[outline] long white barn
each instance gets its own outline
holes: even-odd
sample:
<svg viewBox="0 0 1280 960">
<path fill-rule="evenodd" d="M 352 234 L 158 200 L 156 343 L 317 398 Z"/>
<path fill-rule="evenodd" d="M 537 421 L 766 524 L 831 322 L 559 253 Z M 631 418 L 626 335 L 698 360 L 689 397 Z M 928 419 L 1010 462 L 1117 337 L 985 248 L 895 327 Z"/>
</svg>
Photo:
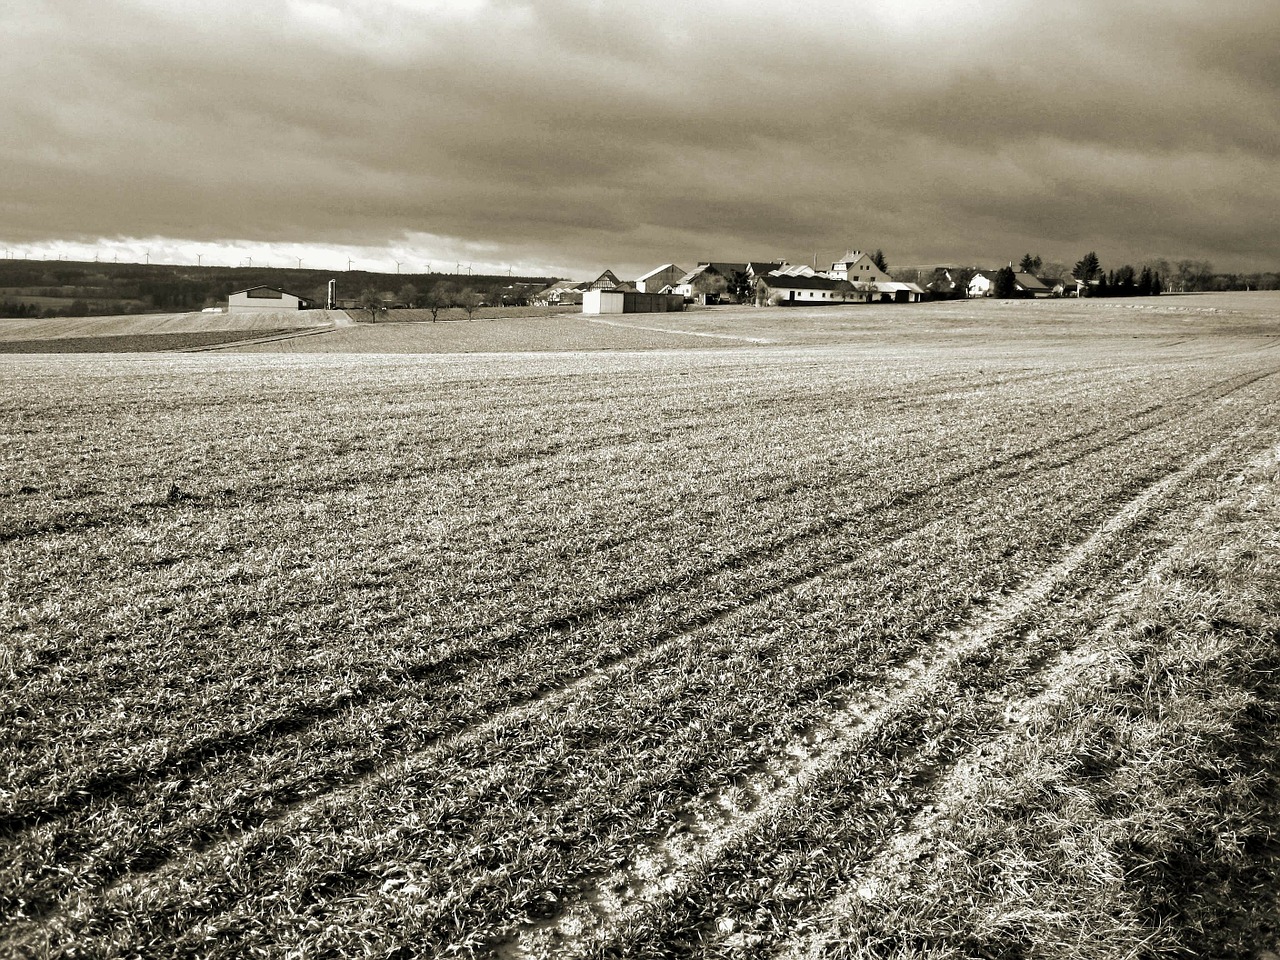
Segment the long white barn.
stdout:
<svg viewBox="0 0 1280 960">
<path fill-rule="evenodd" d="M 261 285 L 232 293 L 228 297 L 228 312 L 281 311 L 295 311 L 309 308 L 311 304 L 309 300 L 276 288 Z"/>
</svg>

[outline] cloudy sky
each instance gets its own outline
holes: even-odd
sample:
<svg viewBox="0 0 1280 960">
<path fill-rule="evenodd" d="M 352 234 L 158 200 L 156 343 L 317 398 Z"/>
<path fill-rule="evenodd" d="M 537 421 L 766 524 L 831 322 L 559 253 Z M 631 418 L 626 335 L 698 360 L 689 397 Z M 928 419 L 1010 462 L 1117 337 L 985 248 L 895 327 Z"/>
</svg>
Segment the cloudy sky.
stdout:
<svg viewBox="0 0 1280 960">
<path fill-rule="evenodd" d="M 1070 264 L 1092 248 L 1108 266 L 1160 257 L 1210 259 L 1220 270 L 1280 268 L 1280 6 L 1273 0 L 1148 0 L 791 2 L 732 0 L 25 0 L 0 8 L 0 241 L 9 255 L 232 262 L 344 266 L 411 271 L 465 267 L 591 277 L 607 266 L 630 277 L 665 262 L 770 258 L 828 263 L 848 248 L 883 249 L 892 263 L 995 263 L 1031 252 Z"/>
</svg>

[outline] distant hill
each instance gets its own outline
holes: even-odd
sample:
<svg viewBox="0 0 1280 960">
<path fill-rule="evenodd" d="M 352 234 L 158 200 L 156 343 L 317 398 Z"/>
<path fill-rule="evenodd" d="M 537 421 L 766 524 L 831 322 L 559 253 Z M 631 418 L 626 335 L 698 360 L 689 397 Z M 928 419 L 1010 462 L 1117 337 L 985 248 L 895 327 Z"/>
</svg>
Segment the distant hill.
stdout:
<svg viewBox="0 0 1280 960">
<path fill-rule="evenodd" d="M 260 267 L 203 267 L 184 265 L 0 259 L 0 317 L 34 317 L 111 315 L 134 313 L 191 311 L 224 303 L 229 293 L 262 284 L 280 288 L 323 304 L 329 279 L 336 279 L 339 298 L 353 299 L 369 288 L 394 295 L 407 285 L 412 285 L 420 296 L 442 281 L 459 287 L 470 286 L 485 295 L 515 283 L 550 284 L 557 278 L 439 273 L 417 274 L 390 274 L 381 272 Z"/>
</svg>

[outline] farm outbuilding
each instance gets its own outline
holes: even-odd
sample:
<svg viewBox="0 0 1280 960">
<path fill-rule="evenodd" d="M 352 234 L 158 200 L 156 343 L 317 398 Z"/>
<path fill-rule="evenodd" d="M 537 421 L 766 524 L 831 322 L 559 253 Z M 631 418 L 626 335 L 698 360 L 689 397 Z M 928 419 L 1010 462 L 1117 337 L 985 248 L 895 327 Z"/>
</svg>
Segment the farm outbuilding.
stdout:
<svg viewBox="0 0 1280 960">
<path fill-rule="evenodd" d="M 234 292 L 228 296 L 228 312 L 265 311 L 295 311 L 309 308 L 312 304 L 309 300 L 276 288 L 263 285 Z"/>
<path fill-rule="evenodd" d="M 673 312 L 682 311 L 684 306 L 683 296 L 676 294 L 642 293 L 630 291 L 590 290 L 583 294 L 583 314 L 607 314 Z"/>
<path fill-rule="evenodd" d="M 807 270 L 807 274 L 775 272 L 757 279 L 757 303 L 774 305 L 815 304 L 829 304 L 855 302 L 864 298 L 850 282 L 817 275 Z"/>
<path fill-rule="evenodd" d="M 687 272 L 681 268 L 669 263 L 654 269 L 637 279 L 634 285 L 637 291 L 643 293 L 660 293 L 664 287 L 674 287 Z"/>
</svg>

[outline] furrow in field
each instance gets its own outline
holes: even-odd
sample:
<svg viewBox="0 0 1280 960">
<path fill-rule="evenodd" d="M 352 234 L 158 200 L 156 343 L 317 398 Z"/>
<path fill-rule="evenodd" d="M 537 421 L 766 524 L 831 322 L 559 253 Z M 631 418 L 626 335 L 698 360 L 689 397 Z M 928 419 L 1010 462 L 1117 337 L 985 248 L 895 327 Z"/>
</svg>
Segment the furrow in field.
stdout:
<svg viewBox="0 0 1280 960">
<path fill-rule="evenodd" d="M 1029 615 L 1041 608 L 1085 565 L 1119 550 L 1120 544 L 1171 491 L 1222 459 L 1251 431 L 1214 447 L 1175 472 L 1150 485 L 1109 518 L 1094 534 L 1071 550 L 1021 590 L 996 604 L 984 617 L 905 665 L 893 685 L 876 691 L 876 700 L 852 702 L 828 717 L 820 741 L 796 743 L 790 750 L 791 762 L 780 758 L 777 766 L 758 778 L 748 791 L 752 796 L 749 813 L 711 803 L 684 812 L 685 821 L 696 826 L 674 842 L 654 843 L 634 853 L 627 867 L 601 879 L 553 921 L 535 924 L 519 931 L 505 952 L 511 958 L 579 955 L 584 935 L 637 922 L 642 913 L 694 895 L 701 868 L 722 858 L 732 847 L 799 804 L 817 781 L 828 775 L 851 754 L 876 742 L 899 718 L 929 702 L 932 692 L 944 688 L 958 668 L 1029 623 Z"/>
<path fill-rule="evenodd" d="M 1050 462 L 1053 467 L 1073 462 L 1071 444 L 1097 436 L 1091 428 L 1049 442 L 1036 444 L 1003 458 L 956 471 L 932 481 L 891 494 L 854 516 L 832 516 L 720 558 L 716 563 L 646 584 L 507 634 L 473 639 L 459 638 L 462 644 L 441 658 L 412 665 L 383 680 L 346 692 L 323 704 L 303 704 L 244 730 L 219 732 L 168 754 L 162 763 L 143 770 L 104 770 L 60 797 L 51 798 L 39 807 L 23 811 L 11 810 L 0 817 L 0 839 L 100 800 L 123 796 L 141 783 L 160 778 L 182 779 L 196 772 L 211 757 L 247 750 L 261 741 L 299 733 L 337 714 L 401 692 L 405 686 L 448 680 L 459 670 L 511 652 L 546 634 L 562 634 L 584 623 L 617 616 L 674 593 L 689 591 L 724 572 L 749 567 L 794 547 L 811 546 L 816 539 L 836 535 L 875 516 L 985 476 L 1000 478 L 1004 469 L 1015 472 L 1047 453 L 1067 453 Z M 1078 454 L 1085 456 L 1160 425 L 1174 415 L 1154 424 L 1139 424 L 1121 430 L 1118 436 L 1104 436 Z M 688 620 L 676 624 L 674 630 L 695 629 L 705 612 L 695 612 Z M 744 602 L 749 604 L 788 586 L 784 583 L 755 595 L 748 593 Z M 821 571 L 821 557 L 810 573 L 803 570 L 789 580 L 799 582 Z M 1229 393 L 1246 385 L 1233 379 L 1214 387 Z M 1133 420 L 1162 410 L 1152 405 Z"/>
<path fill-rule="evenodd" d="M 465 725 L 426 741 L 413 756 L 434 755 L 489 736 L 494 729 L 520 725 L 592 688 L 607 683 L 624 672 L 643 669 L 645 665 L 660 661 L 692 634 L 734 618 L 749 614 L 762 604 L 801 590 L 808 584 L 856 561 L 863 565 L 893 545 L 942 522 L 942 517 L 935 516 L 895 526 L 840 556 L 799 565 L 765 587 L 736 598 L 734 606 L 709 609 L 668 626 L 615 653 L 595 657 L 589 671 L 567 681 L 558 676 L 532 683 L 525 682 L 517 700 L 491 702 L 464 719 Z M 296 807 L 305 808 L 357 787 L 360 783 L 405 759 L 404 754 L 394 751 L 368 757 L 368 761 L 331 779 L 320 793 L 306 793 L 296 801 L 276 796 L 263 813 L 257 796 L 242 797 L 243 809 L 233 818 L 240 826 L 213 836 L 199 836 L 193 845 L 181 844 L 158 862 L 137 850 L 142 862 L 100 866 L 94 873 L 100 882 L 109 882 L 138 871 L 162 868 L 171 858 L 218 845 L 289 814 Z"/>
<path fill-rule="evenodd" d="M 413 759 L 413 766 L 419 768 L 412 776 L 416 779 L 425 775 L 433 779 L 441 775 L 441 770 L 449 767 L 449 757 L 447 753 L 433 751 L 427 756 Z M 282 824 L 280 828 L 291 834 L 315 817 L 311 811 L 299 810 L 291 819 L 289 824 Z M 492 758 L 483 766 L 488 766 L 489 762 L 498 762 L 493 750 L 482 742 L 472 746 L 470 752 L 472 756 L 482 755 Z M 520 742 L 522 724 L 517 723 L 503 734 L 503 741 L 515 734 Z M 730 647 L 740 647 L 742 643 L 732 634 L 723 638 L 719 642 Z M 341 797 L 336 797 L 323 804 L 326 811 L 342 807 Z M 596 699 L 591 690 L 584 690 L 579 699 L 585 703 L 593 703 Z M 460 741 L 454 745 L 454 751 L 467 757 L 468 753 L 463 747 L 464 742 Z M 394 776 L 398 774 L 408 775 L 406 768 L 398 766 L 389 774 Z M 217 855 L 217 851 L 212 851 L 210 855 L 216 864 L 221 858 Z M 184 871 L 191 867 L 190 861 L 184 861 L 180 866 Z M 137 883 L 148 882 L 146 878 L 139 878 L 129 885 L 134 887 Z M 635 672 L 628 670 L 618 672 L 617 677 Z M 336 889 L 331 882 L 326 888 L 332 893 Z M 529 748 L 521 747 L 520 751 L 522 756 Z M 465 775 L 459 770 L 459 775 L 465 783 Z M 149 882 L 153 883 L 160 879 L 152 877 Z M 395 783 L 393 779 L 388 781 L 388 785 Z M 549 715 L 554 716 L 557 712 L 551 711 Z M 598 691 L 602 688 L 598 685 L 594 690 Z M 906 575 L 907 571 L 901 571 L 901 575 Z"/>
<path fill-rule="evenodd" d="M 356 486 L 425 481 L 432 477 L 452 473 L 466 474 L 493 465 L 493 456 L 471 454 L 429 464 L 403 464 L 392 469 L 376 469 L 360 461 L 341 471 L 341 480 L 314 479 L 288 483 L 257 481 L 250 487 L 215 490 L 186 489 L 178 499 L 169 500 L 162 494 L 156 499 L 135 502 L 125 507 L 93 512 L 77 509 L 36 520 L 25 519 L 0 527 L 0 546 L 21 540 L 99 531 L 122 524 L 148 523 L 184 504 L 217 510 L 241 510 L 246 504 L 270 502 L 282 497 L 303 498 L 320 496 Z M 620 431 L 587 437 L 575 434 L 570 445 L 567 439 L 504 453 L 504 465 L 545 461 L 567 453 L 577 454 L 624 444 L 645 442 L 659 436 L 666 438 L 699 431 L 707 420 L 722 414 L 730 417 L 738 412 L 732 404 L 706 405 L 697 421 L 666 422 L 650 438 Z M 1051 383 L 1053 378 L 1038 372 L 987 380 L 968 386 L 946 383 L 899 398 L 901 410 L 927 405 L 941 396 L 961 395 L 1028 382 Z M 808 412 L 814 415 L 841 409 L 838 404 L 848 400 L 830 398 L 815 403 L 811 398 Z M 1186 401 L 1213 390 L 1216 384 L 1186 396 Z M 1141 417 L 1158 408 L 1154 405 L 1134 414 Z"/>
<path fill-rule="evenodd" d="M 823 575 L 824 568 L 820 566 L 811 570 L 801 570 L 775 589 L 754 595 L 749 595 L 744 602 L 749 605 L 775 594 L 780 590 L 793 589 L 807 580 Z M 687 622 L 680 626 L 680 630 L 687 632 L 705 625 L 723 616 L 733 613 L 732 608 L 712 615 L 708 620 Z M 351 776 L 367 776 L 370 770 L 378 768 L 385 764 L 383 759 L 376 759 L 370 767 L 360 767 L 339 778 L 339 783 Z M 553 679 L 549 685 L 535 686 L 531 696 L 543 696 L 556 689 L 557 681 Z M 627 663 L 628 653 L 615 660 L 604 660 L 603 665 L 606 669 L 614 663 Z M 496 705 L 498 709 L 520 709 L 520 700 L 513 703 Z M 836 562 L 846 562 L 838 558 Z"/>
</svg>

